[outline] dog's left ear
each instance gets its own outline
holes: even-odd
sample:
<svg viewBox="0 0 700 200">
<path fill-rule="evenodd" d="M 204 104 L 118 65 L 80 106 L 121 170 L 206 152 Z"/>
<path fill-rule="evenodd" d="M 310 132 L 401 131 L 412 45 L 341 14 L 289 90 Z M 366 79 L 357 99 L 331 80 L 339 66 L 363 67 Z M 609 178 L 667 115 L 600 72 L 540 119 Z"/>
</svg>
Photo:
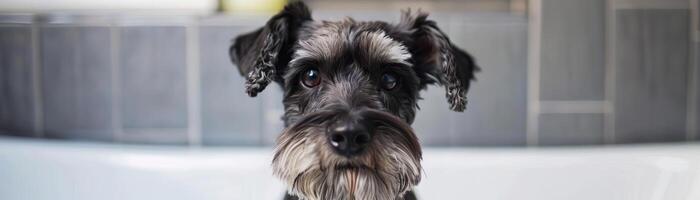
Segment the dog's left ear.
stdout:
<svg viewBox="0 0 700 200">
<path fill-rule="evenodd" d="M 246 92 L 249 96 L 254 97 L 260 92 L 272 81 L 280 81 L 281 75 L 289 62 L 292 54 L 291 49 L 297 39 L 298 31 L 305 22 L 312 20 L 310 11 L 304 3 L 300 2 L 294 2 L 286 6 L 282 11 L 271 18 L 264 27 L 250 33 L 239 36 L 235 38 L 233 43 L 229 50 L 230 57 L 233 63 L 238 66 L 239 72 L 247 78 L 246 85 Z"/>
<path fill-rule="evenodd" d="M 469 54 L 452 44 L 446 34 L 439 29 L 436 22 L 427 19 L 428 15 L 419 11 L 414 13 L 409 10 L 402 13 L 401 21 L 398 27 L 403 32 L 409 35 L 406 42 L 409 49 L 413 56 L 414 65 L 414 69 L 421 80 L 421 87 L 424 88 L 429 84 L 437 83 L 444 86 L 446 90 L 446 96 L 451 109 L 455 111 L 461 112 L 465 110 L 467 103 L 467 93 L 469 89 L 471 80 L 474 80 L 474 75 L 479 69 L 474 60 Z"/>
</svg>

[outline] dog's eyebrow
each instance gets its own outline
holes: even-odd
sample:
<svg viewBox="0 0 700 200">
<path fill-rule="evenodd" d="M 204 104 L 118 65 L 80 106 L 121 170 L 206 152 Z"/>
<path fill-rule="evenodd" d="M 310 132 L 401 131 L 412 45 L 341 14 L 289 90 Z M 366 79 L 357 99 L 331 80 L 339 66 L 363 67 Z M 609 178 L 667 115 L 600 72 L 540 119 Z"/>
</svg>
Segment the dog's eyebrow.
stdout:
<svg viewBox="0 0 700 200">
<path fill-rule="evenodd" d="M 365 55 L 369 56 L 371 60 L 383 62 L 401 63 L 403 65 L 410 66 L 409 62 L 411 55 L 406 47 L 401 43 L 395 40 L 390 37 L 383 31 L 375 31 L 369 32 L 369 31 L 358 34 L 356 41 L 357 43 L 357 50 L 361 51 L 365 51 Z"/>
<path fill-rule="evenodd" d="M 321 34 L 317 35 L 314 35 L 306 39 L 299 41 L 297 45 L 294 53 L 292 62 L 298 59 L 305 58 L 314 58 L 318 60 L 331 60 L 341 56 L 342 53 L 345 48 L 342 40 L 341 40 L 339 35 Z"/>
<path fill-rule="evenodd" d="M 309 36 L 299 41 L 295 47 L 292 59 L 289 63 L 290 68 L 302 67 L 311 64 L 319 67 L 343 64 L 347 64 L 355 62 L 363 66 L 384 66 L 384 64 L 390 63 L 394 66 L 409 67 L 413 66 L 410 62 L 412 56 L 405 45 L 391 37 L 384 30 L 378 29 L 371 29 L 361 25 L 355 26 L 346 26 L 337 24 L 321 27 L 311 32 Z"/>
<path fill-rule="evenodd" d="M 290 62 L 289 65 L 291 67 L 295 67 L 309 62 L 316 59 L 313 53 L 307 50 L 303 49 L 299 48 L 301 49 L 296 49 L 294 53 L 293 58 Z"/>
</svg>

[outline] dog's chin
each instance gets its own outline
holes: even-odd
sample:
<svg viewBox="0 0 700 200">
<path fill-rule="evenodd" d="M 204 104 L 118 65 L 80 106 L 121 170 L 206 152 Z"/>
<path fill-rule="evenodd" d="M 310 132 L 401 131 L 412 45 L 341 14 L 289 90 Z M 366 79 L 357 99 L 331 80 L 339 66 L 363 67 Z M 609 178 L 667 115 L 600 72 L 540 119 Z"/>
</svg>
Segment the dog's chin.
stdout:
<svg viewBox="0 0 700 200">
<path fill-rule="evenodd" d="M 273 168 L 276 175 L 286 182 L 289 193 L 302 199 L 313 200 L 335 199 L 340 200 L 394 200 L 399 199 L 416 184 L 420 181 L 420 165 L 419 160 L 414 159 L 408 154 L 403 153 L 397 149 L 390 143 L 380 150 L 376 149 L 372 152 L 367 152 L 362 155 L 351 158 L 347 158 L 338 155 L 329 150 L 322 150 L 324 145 L 315 146 L 312 142 L 303 145 L 299 145 L 297 150 L 284 153 L 285 157 L 279 157 L 273 163 Z M 381 159 L 373 156 L 381 156 Z"/>
<path fill-rule="evenodd" d="M 377 173 L 376 170 L 365 166 L 338 166 L 321 170 L 323 169 L 310 170 L 298 175 L 288 189 L 289 193 L 302 199 L 313 200 L 323 200 L 327 199 L 342 200 L 368 200 L 372 199 L 381 200 L 391 200 L 400 199 L 409 187 L 402 189 L 393 184 L 396 180 L 388 180 L 382 175 Z"/>
<path fill-rule="evenodd" d="M 303 144 L 289 146 L 298 148 L 292 151 L 282 151 L 273 162 L 273 169 L 276 175 L 286 182 L 289 193 L 302 199 L 313 200 L 324 200 L 328 199 L 341 200 L 392 200 L 399 199 L 416 184 L 420 181 L 420 161 L 396 149 L 392 143 L 387 144 L 384 148 L 372 150 L 361 155 L 350 158 L 341 157 L 330 150 L 323 150 L 326 145 L 311 142 Z"/>
</svg>

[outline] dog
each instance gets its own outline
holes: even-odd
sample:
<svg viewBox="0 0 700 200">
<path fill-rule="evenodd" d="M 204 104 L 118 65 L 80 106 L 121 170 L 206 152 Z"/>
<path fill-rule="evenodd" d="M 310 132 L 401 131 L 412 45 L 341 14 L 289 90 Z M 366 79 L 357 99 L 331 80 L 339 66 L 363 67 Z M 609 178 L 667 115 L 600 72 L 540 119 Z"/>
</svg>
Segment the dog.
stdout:
<svg viewBox="0 0 700 200">
<path fill-rule="evenodd" d="M 404 200 L 417 199 L 412 188 L 421 181 L 421 167 L 422 151 L 417 138 L 411 127 L 418 109 L 419 92 L 432 84 L 444 85 L 450 108 L 455 111 L 464 111 L 467 104 L 467 92 L 478 68 L 472 56 L 455 46 L 443 31 L 423 12 L 403 11 L 400 22 L 393 24 L 379 21 L 361 22 L 348 18 L 338 21 L 314 21 L 306 5 L 300 2 L 289 4 L 259 29 L 235 38 L 229 52 L 232 61 L 246 79 L 245 87 L 248 95 L 254 97 L 274 81 L 282 86 L 284 111 L 282 118 L 285 128 L 277 140 L 272 165 L 274 174 L 288 186 L 285 199 L 322 200 Z"/>
</svg>

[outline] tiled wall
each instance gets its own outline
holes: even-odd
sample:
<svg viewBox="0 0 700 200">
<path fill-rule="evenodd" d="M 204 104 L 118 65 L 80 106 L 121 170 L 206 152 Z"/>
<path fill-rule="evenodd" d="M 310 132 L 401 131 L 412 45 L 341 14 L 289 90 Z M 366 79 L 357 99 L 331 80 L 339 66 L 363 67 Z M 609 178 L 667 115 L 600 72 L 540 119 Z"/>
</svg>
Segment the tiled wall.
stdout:
<svg viewBox="0 0 700 200">
<path fill-rule="evenodd" d="M 115 98 L 112 94 L 112 81 L 110 61 L 111 52 L 110 35 L 109 27 L 44 26 L 39 28 L 39 48 L 40 76 L 43 118 L 43 132 L 46 137 L 57 138 L 69 138 L 104 140 L 110 140 L 115 131 L 112 122 L 111 105 Z"/>
<path fill-rule="evenodd" d="M 687 93 L 688 89 L 689 57 L 689 10 L 665 10 L 647 9 L 643 10 L 621 9 L 616 12 L 615 19 L 616 24 L 615 37 L 615 89 L 614 105 L 615 141 L 620 143 L 658 141 L 680 141 L 686 139 Z"/>
<path fill-rule="evenodd" d="M 432 16 L 457 45 L 474 55 L 482 69 L 469 95 L 470 103 L 465 113 L 449 112 L 442 88 L 432 87 L 422 93 L 421 109 L 414 125 L 422 144 L 433 146 L 500 146 L 567 145 L 677 141 L 698 138 L 697 128 L 699 70 L 692 68 L 698 54 L 690 33 L 691 7 L 668 9 L 619 7 L 613 0 L 530 0 L 531 16 L 501 13 L 436 13 Z M 261 26 L 268 16 L 156 16 L 2 15 L 0 30 L 0 130 L 13 135 L 134 143 L 192 145 L 271 145 L 282 128 L 282 90 L 275 84 L 253 99 L 244 94 L 243 79 L 228 58 L 228 48 L 233 37 Z M 399 13 L 349 12 L 349 16 L 362 20 L 398 20 Z M 337 19 L 346 15 L 316 12 L 316 18 Z"/>
<path fill-rule="evenodd" d="M 535 61 L 531 63 L 530 69 L 539 72 L 539 82 L 535 81 L 535 96 L 529 104 L 531 115 L 528 132 L 529 143 L 533 145 L 603 144 L 624 143 L 685 141 L 697 134 L 697 112 L 691 109 L 700 103 L 693 90 L 697 85 L 691 62 L 691 21 L 698 21 L 691 18 L 691 1 L 683 0 L 592 0 L 588 1 L 570 0 L 532 0 L 530 5 L 535 14 L 531 19 L 531 32 L 536 40 L 531 40 L 531 50 L 530 54 Z"/>
<path fill-rule="evenodd" d="M 531 46 L 538 49 L 531 49 L 531 70 L 536 70 L 538 78 L 531 79 L 530 107 L 531 111 L 528 133 L 530 145 L 568 145 L 599 144 L 604 143 L 604 111 L 602 107 L 605 103 L 605 41 L 606 9 L 605 0 L 582 1 L 578 0 L 543 0 L 531 2 L 531 9 L 534 16 L 531 21 Z"/>
</svg>

